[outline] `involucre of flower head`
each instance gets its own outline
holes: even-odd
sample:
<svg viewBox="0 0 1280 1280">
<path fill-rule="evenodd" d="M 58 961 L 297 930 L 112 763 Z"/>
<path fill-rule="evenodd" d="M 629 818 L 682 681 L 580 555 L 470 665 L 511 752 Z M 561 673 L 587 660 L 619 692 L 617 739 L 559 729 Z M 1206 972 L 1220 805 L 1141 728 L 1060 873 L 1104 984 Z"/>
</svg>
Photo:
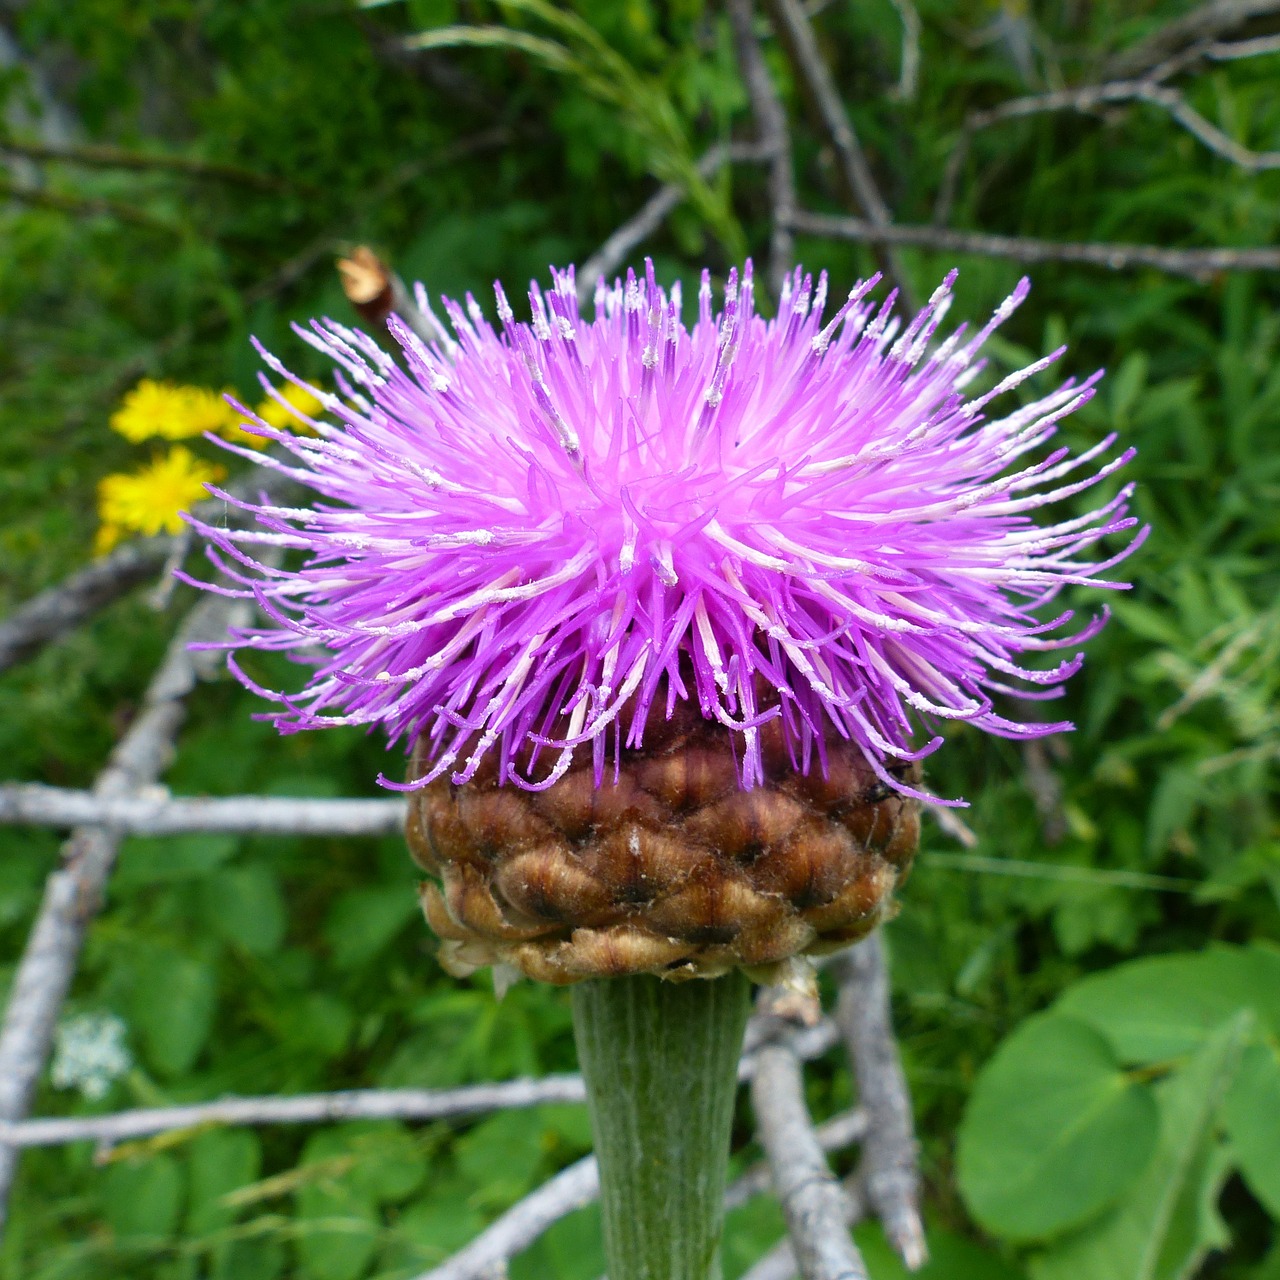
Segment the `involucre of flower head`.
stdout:
<svg viewBox="0 0 1280 1280">
<path fill-rule="evenodd" d="M 885 783 L 909 790 L 889 769 L 928 754 L 941 740 L 920 730 L 958 719 L 995 734 L 1026 738 L 1070 727 L 1065 723 L 1018 724 L 995 708 L 995 696 L 1052 697 L 1081 663 L 1079 651 L 1050 667 L 1025 656 L 1077 646 L 1100 628 L 1106 612 L 1073 629 L 1070 610 L 1043 612 L 1068 584 L 1116 587 L 1101 575 L 1139 543 L 1139 533 L 1117 555 L 1090 561 L 1087 550 L 1106 535 L 1132 529 L 1128 485 L 1094 510 L 1038 526 L 1034 513 L 1097 485 L 1129 460 L 1109 436 L 1079 454 L 1047 446 L 1060 420 L 1091 397 L 1098 374 L 992 416 L 995 402 L 1062 354 L 1057 352 L 968 399 L 983 343 L 1028 293 L 1025 279 L 984 328 L 938 339 L 955 273 L 905 327 L 864 281 L 826 318 L 827 277 L 791 276 L 772 321 L 755 314 L 751 267 L 730 273 L 719 312 L 705 272 L 689 324 L 678 287 L 660 289 L 652 271 L 596 290 L 594 319 L 580 317 L 572 269 L 530 293 L 531 322 L 518 321 L 499 285 L 495 329 L 473 299 L 443 302 L 453 333 L 436 321 L 419 289 L 435 338 L 427 343 L 392 317 L 399 362 L 366 335 L 326 319 L 299 333 L 336 363 L 338 390 L 323 406 L 339 423 L 314 422 L 315 438 L 258 425 L 294 462 L 234 450 L 295 477 L 318 495 L 308 508 L 247 504 L 261 527 L 239 532 L 192 521 L 211 543 L 210 557 L 260 603 L 272 625 L 233 633 L 227 647 L 291 652 L 317 666 L 304 690 L 285 695 L 263 689 L 228 659 L 245 684 L 277 702 L 282 730 L 379 723 L 394 740 L 425 740 L 432 769 L 412 787 L 446 774 L 463 784 L 495 752 L 502 781 L 530 788 L 550 787 L 578 749 L 592 751 L 598 780 L 621 748 L 642 746 L 645 724 L 685 698 L 738 735 L 741 785 L 763 779 L 758 725 L 780 715 L 797 769 L 822 768 L 831 734 L 854 741 Z M 271 568 L 252 557 L 257 545 L 302 552 L 298 568 Z M 301 385 L 265 352 L 270 368 Z"/>
</svg>

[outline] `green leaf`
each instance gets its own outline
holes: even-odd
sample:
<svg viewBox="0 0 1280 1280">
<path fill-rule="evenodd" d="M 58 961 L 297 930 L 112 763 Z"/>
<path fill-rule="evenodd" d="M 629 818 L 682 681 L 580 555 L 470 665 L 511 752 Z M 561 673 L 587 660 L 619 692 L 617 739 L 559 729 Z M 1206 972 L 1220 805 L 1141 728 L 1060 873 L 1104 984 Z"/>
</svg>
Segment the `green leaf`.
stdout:
<svg viewBox="0 0 1280 1280">
<path fill-rule="evenodd" d="M 358 1162 L 352 1174 L 353 1184 L 381 1203 L 402 1201 L 419 1186 L 426 1172 L 426 1158 L 419 1144 L 401 1124 L 385 1122 L 354 1128 L 346 1136 L 349 1147 Z"/>
<path fill-rule="evenodd" d="M 230 859 L 236 852 L 238 841 L 236 836 L 216 834 L 191 834 L 163 838 L 137 838 L 126 841 L 119 859 L 119 868 L 112 879 L 113 891 L 149 884 L 164 883 L 203 878 Z"/>
<path fill-rule="evenodd" d="M 305 1144 L 300 1169 L 317 1174 L 303 1183 L 295 1194 L 300 1231 L 295 1246 L 302 1274 L 310 1280 L 354 1280 L 365 1272 L 376 1251 L 382 1221 L 376 1198 L 352 1176 L 359 1161 L 351 1149 L 352 1134 L 344 1128 L 314 1133 Z"/>
<path fill-rule="evenodd" d="M 1042 1240 L 1081 1224 L 1115 1203 L 1141 1174 L 1155 1145 L 1159 1120 L 1150 1090 L 1125 1076 L 1109 1043 L 1087 1024 L 1052 1012 L 1029 1019 L 1001 1045 L 978 1079 L 959 1132 L 958 1187 L 975 1219 L 991 1233 L 1019 1241 Z"/>
<path fill-rule="evenodd" d="M 1222 1023 L 1242 1009 L 1252 1009 L 1272 1034 L 1280 1034 L 1280 951 L 1259 944 L 1246 948 L 1219 946 L 1205 951 L 1141 959 L 1088 978 L 1067 990 L 1054 1009 L 1091 1024 L 1110 1040 L 1123 1062 L 1156 1063 L 1177 1059 L 1202 1046 Z"/>
<path fill-rule="evenodd" d="M 323 992 L 315 992 L 304 996 L 292 998 L 283 1006 L 272 1011 L 276 1034 L 291 1050 L 316 1055 L 324 1059 L 330 1059 L 345 1051 L 350 1036 L 354 1017 L 347 1005 L 336 996 Z"/>
<path fill-rule="evenodd" d="M 298 1242 L 298 1255 L 304 1274 L 316 1280 L 353 1280 L 365 1271 L 375 1252 L 383 1231 L 379 1205 L 404 1199 L 421 1183 L 426 1171 L 426 1160 L 416 1140 L 400 1125 L 387 1122 L 354 1123 L 311 1136 L 304 1149 L 303 1166 L 312 1165 L 326 1175 L 307 1182 L 297 1193 L 299 1216 L 307 1224 Z"/>
<path fill-rule="evenodd" d="M 333 1162 L 343 1169 L 342 1180 L 355 1194 L 378 1204 L 403 1200 L 415 1190 L 425 1174 L 426 1159 L 418 1143 L 402 1125 L 387 1121 L 364 1121 L 345 1124 L 337 1129 L 314 1135 L 307 1143 L 304 1156 L 307 1163 Z"/>
<path fill-rule="evenodd" d="M 325 936 L 332 949 L 334 962 L 340 969 L 352 969 L 364 964 L 391 942 L 399 931 L 411 920 L 420 916 L 419 902 L 410 885 L 403 885 L 356 890 L 343 895 L 337 902 L 325 925 Z"/>
<path fill-rule="evenodd" d="M 595 1280 L 604 1273 L 606 1265 L 602 1242 L 602 1231 L 599 1208 L 593 1205 L 560 1220 L 536 1242 L 535 1246 L 512 1261 L 509 1280 Z M 725 1250 L 727 1262 L 740 1228 L 740 1219 L 731 1215 L 726 1227 Z"/>
<path fill-rule="evenodd" d="M 226 1195 L 252 1182 L 258 1177 L 261 1164 L 261 1147 L 256 1134 L 249 1130 L 215 1130 L 202 1134 L 191 1142 L 188 1153 L 190 1188 L 186 1229 L 193 1234 L 204 1234 L 226 1226 L 234 1220 L 235 1210 L 221 1202 Z"/>
<path fill-rule="evenodd" d="M 941 1229 L 928 1229 L 926 1235 L 930 1260 L 918 1271 L 910 1273 L 889 1243 L 878 1222 L 863 1222 L 853 1233 L 873 1280 L 1025 1280 L 1025 1274 L 989 1250 L 960 1235 Z"/>
<path fill-rule="evenodd" d="M 1032 1280 L 1188 1280 L 1209 1250 L 1224 1243 L 1222 1226 L 1213 1207 L 1226 1168 L 1218 1153 L 1213 1130 L 1214 1117 L 1239 1063 L 1242 1048 L 1254 1028 L 1251 1014 L 1237 1015 L 1211 1035 L 1194 1057 L 1156 1088 L 1160 1109 L 1160 1139 L 1146 1171 L 1125 1197 L 1102 1221 L 1091 1225 L 1031 1261 Z"/>
<path fill-rule="evenodd" d="M 302 1274 L 310 1280 L 355 1280 L 364 1273 L 376 1252 L 381 1223 L 376 1203 L 341 1182 L 326 1181 L 303 1187 L 297 1195 L 299 1233 L 295 1247 Z"/>
<path fill-rule="evenodd" d="M 575 1156 L 584 1154 L 591 1149 L 593 1141 L 588 1110 L 585 1104 L 564 1103 L 560 1104 L 544 1104 L 534 1109 L 543 1131 L 541 1140 L 545 1148 L 552 1149 L 562 1146 L 569 1149 Z"/>
<path fill-rule="evenodd" d="M 1228 1135 L 1243 1177 L 1249 1188 L 1273 1217 L 1280 1219 L 1280 1058 L 1272 1045 L 1254 1044 L 1246 1049 L 1235 1079 L 1224 1100 L 1223 1115 Z"/>
<path fill-rule="evenodd" d="M 442 1262 L 451 1254 L 462 1247 L 482 1229 L 484 1222 L 477 1210 L 462 1196 L 449 1194 L 433 1184 L 431 1193 L 422 1200 L 407 1207 L 395 1221 L 395 1233 L 402 1245 L 406 1265 L 422 1270 Z M 518 1259 L 513 1259 L 512 1277 L 519 1277 Z M 558 1275 L 554 1272 L 544 1271 L 534 1276 Z"/>
<path fill-rule="evenodd" d="M 286 925 L 285 905 L 275 877 L 265 866 L 250 866 L 219 871 L 203 886 L 204 918 L 211 930 L 230 944 L 258 955 L 267 955 L 277 950 L 283 941 Z"/>
<path fill-rule="evenodd" d="M 785 1235 L 786 1229 L 780 1206 L 773 1196 L 756 1196 L 744 1205 L 726 1214 L 722 1250 L 725 1273 L 730 1276 L 743 1274 Z M 521 1276 L 513 1272 L 512 1280 L 542 1280 L 543 1276 L 561 1274 L 551 1264 L 537 1271 L 527 1271 Z M 585 1213 L 576 1216 L 587 1219 L 582 1229 L 592 1225 L 599 1231 L 599 1211 L 590 1220 Z M 562 1259 L 549 1251 L 542 1257 L 562 1264 Z M 573 1249 L 564 1249 L 563 1253 L 573 1257 Z M 872 1274 L 880 1280 L 879 1270 L 873 1270 Z M 603 1265 L 595 1274 L 600 1275 Z"/>
<path fill-rule="evenodd" d="M 216 979 L 212 967 L 207 963 L 168 948 L 154 948 L 149 950 L 134 976 L 135 986 L 132 1000 L 133 1020 L 141 1033 L 148 1058 L 157 1071 L 176 1077 L 189 1069 L 206 1043 L 211 1028 L 216 1002 Z"/>
<path fill-rule="evenodd" d="M 214 1249 L 208 1280 L 275 1280 L 285 1271 L 286 1253 L 281 1243 L 275 1240 L 246 1239 L 230 1241 Z"/>
<path fill-rule="evenodd" d="M 147 1158 L 114 1164 L 103 1174 L 103 1190 L 106 1218 L 118 1238 L 148 1237 L 161 1238 L 170 1236 L 176 1227 L 182 1200 L 182 1172 L 178 1160 L 168 1153 Z"/>
<path fill-rule="evenodd" d="M 1176 649 L 1182 647 L 1185 642 L 1180 630 L 1167 613 L 1145 604 L 1132 601 L 1118 601 L 1112 603 L 1112 609 L 1119 622 L 1143 639 Z"/>
<path fill-rule="evenodd" d="M 1267 1256 L 1257 1269 L 1248 1273 L 1248 1280 L 1280 1280 L 1280 1239 L 1272 1247 Z"/>
<path fill-rule="evenodd" d="M 455 1156 L 459 1169 L 475 1185 L 477 1202 L 492 1208 L 506 1207 L 531 1188 L 543 1155 L 541 1122 L 535 1113 L 526 1111 L 510 1111 L 493 1116 L 477 1125 L 459 1140 L 455 1147 Z"/>
<path fill-rule="evenodd" d="M 1190 820 L 1207 784 L 1195 768 L 1172 766 L 1163 771 L 1154 791 L 1148 811 L 1146 850 L 1149 855 L 1154 856 L 1163 853 L 1175 832 L 1185 827 Z"/>
</svg>

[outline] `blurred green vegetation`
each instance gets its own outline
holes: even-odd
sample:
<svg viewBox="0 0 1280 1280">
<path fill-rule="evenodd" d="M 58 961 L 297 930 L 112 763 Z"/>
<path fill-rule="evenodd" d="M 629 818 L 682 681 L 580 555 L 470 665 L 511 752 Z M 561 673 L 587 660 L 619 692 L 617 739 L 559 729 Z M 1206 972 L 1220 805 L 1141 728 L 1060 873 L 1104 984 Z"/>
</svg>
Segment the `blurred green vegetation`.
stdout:
<svg viewBox="0 0 1280 1280">
<path fill-rule="evenodd" d="M 1065 704 L 1080 730 L 1031 754 L 959 727 L 931 767 L 935 790 L 972 799 L 973 855 L 932 826 L 890 937 L 900 1033 L 922 1138 L 936 1280 L 1152 1280 L 1280 1278 L 1279 1109 L 1280 829 L 1275 808 L 1280 712 L 1280 277 L 1238 274 L 1196 281 L 1045 265 L 1030 300 L 992 346 L 1001 370 L 1069 341 L 1069 372 L 1108 368 L 1101 395 L 1064 427 L 1064 442 L 1083 447 L 1113 428 L 1136 446 L 1137 512 L 1155 528 Z M 340 249 L 369 242 L 434 293 L 511 285 L 588 254 L 665 179 L 686 183 L 692 197 L 645 246 L 667 278 L 768 245 L 765 175 L 743 166 L 700 186 L 689 165 L 710 143 L 753 134 L 724 12 L 706 0 L 577 0 L 577 5 L 418 0 L 360 11 L 342 0 L 29 0 L 0 8 L 21 60 L 0 74 L 10 138 L 38 140 L 40 84 L 60 101 L 71 147 L 106 144 L 152 159 L 133 168 L 0 156 L 13 199 L 0 205 L 0 613 L 89 560 L 97 481 L 144 458 L 105 426 L 122 394 L 145 374 L 257 394 L 252 332 L 307 377 L 323 373 L 287 324 L 320 312 L 351 320 L 332 266 Z M 456 983 L 437 969 L 401 842 L 189 837 L 126 844 L 67 1011 L 122 1018 L 132 1065 L 99 1099 L 44 1083 L 38 1113 L 78 1113 L 245 1093 L 388 1085 L 445 1086 L 573 1066 L 565 997 L 523 982 L 496 1004 L 486 982 Z M 581 1108 L 549 1107 L 467 1123 L 185 1133 L 116 1150 L 103 1169 L 86 1146 L 26 1154 L 0 1268 L 4 1280 L 404 1278 L 432 1264 L 590 1143 Z M 1023 93 L 1096 80 L 1113 54 L 1188 11 L 1176 2 L 920 0 L 920 77 L 912 94 L 899 85 L 902 4 L 813 4 L 821 43 L 896 219 L 927 223 L 966 113 Z M 960 174 L 951 225 L 1046 238 L 1208 245 L 1275 244 L 1280 237 L 1280 174 L 1237 170 L 1150 106 L 1041 116 L 978 132 Z M 8 778 L 87 786 L 128 719 L 191 593 L 182 587 L 159 612 L 139 593 L 0 679 L 0 751 Z M 178 794 L 369 795 L 382 745 L 352 730 L 277 739 L 236 685 L 199 688 L 167 784 Z M 1277 55 L 1210 63 L 1178 81 L 1196 108 L 1246 146 L 1280 147 Z M 60 842 L 51 832 L 0 828 L 0 984 L 11 974 Z M 513 1266 L 512 1276 L 590 1280 L 602 1267 L 592 1213 L 570 1217 Z M 830 151 L 810 127 L 781 49 L 765 48 L 796 125 L 797 178 L 808 207 L 838 210 Z M 777 1210 L 764 1199 L 731 1216 L 726 1264 L 734 1277 L 781 1233 Z M 988 312 L 1021 274 L 1015 264 L 963 257 L 956 316 Z M 462 23 L 504 25 L 525 44 L 405 52 L 401 37 Z M 798 254 L 843 287 L 875 267 L 865 248 L 801 239 Z M 852 1085 L 834 1055 L 810 1073 L 816 1114 L 847 1104 Z M 926 294 L 956 258 L 915 250 L 903 255 L 917 293 Z M 897 1280 L 902 1270 L 872 1228 L 862 1236 L 875 1280 Z M 1133 1029 L 1153 1007 L 1168 1036 L 1154 1045 Z M 168 156 L 220 167 L 203 177 L 164 164 Z M 1133 888 L 1151 874 L 1180 885 Z"/>
</svg>

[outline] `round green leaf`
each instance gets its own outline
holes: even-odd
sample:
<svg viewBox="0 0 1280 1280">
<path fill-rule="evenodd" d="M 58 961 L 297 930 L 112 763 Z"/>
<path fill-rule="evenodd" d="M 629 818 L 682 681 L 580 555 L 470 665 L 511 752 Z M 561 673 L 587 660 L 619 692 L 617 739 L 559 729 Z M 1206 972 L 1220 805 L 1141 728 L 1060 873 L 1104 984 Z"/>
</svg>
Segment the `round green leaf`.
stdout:
<svg viewBox="0 0 1280 1280">
<path fill-rule="evenodd" d="M 151 1158 L 114 1164 L 105 1174 L 103 1191 L 106 1218 L 117 1238 L 165 1238 L 171 1235 L 177 1223 L 183 1197 L 182 1170 L 174 1156 L 162 1153 Z"/>
<path fill-rule="evenodd" d="M 979 1077 L 959 1133 L 958 1168 L 960 1190 L 975 1219 L 991 1233 L 1013 1240 L 1041 1240 L 1081 1224 L 1114 1203 L 1141 1174 L 1150 1157 L 1158 1135 L 1158 1110 L 1150 1090 L 1126 1078 L 1108 1041 L 1084 1023 L 1051 1012 L 1023 1023 L 1000 1047 Z"/>
<path fill-rule="evenodd" d="M 1280 1035 L 1280 950 L 1262 943 L 1247 947 L 1214 946 L 1205 950 L 1142 958 L 1089 977 L 1068 988 L 1056 1006 L 1059 1012 L 1086 1022 L 1104 1034 L 1115 1047 L 1122 1061 L 1136 1063 L 1161 1063 L 1186 1056 L 1204 1045 L 1221 1025 L 1241 1009 L 1253 1009 L 1262 1025 Z"/>
</svg>

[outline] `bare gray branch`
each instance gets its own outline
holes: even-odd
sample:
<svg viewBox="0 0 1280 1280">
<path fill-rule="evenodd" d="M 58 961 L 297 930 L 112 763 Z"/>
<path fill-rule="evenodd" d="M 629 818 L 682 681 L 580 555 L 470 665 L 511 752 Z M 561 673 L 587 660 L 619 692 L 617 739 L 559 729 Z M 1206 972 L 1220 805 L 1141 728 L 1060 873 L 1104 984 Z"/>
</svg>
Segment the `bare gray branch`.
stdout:
<svg viewBox="0 0 1280 1280">
<path fill-rule="evenodd" d="M 627 259 L 632 250 L 655 232 L 669 214 L 687 198 L 687 189 L 677 184 L 667 184 L 654 193 L 635 215 L 616 229 L 583 264 L 577 274 L 577 294 L 580 307 L 584 307 L 592 298 L 598 280 L 616 271 Z M 700 177 L 709 180 L 725 163 L 762 161 L 770 157 L 758 143 L 737 143 L 711 148 L 697 162 L 697 171 Z"/>
<path fill-rule="evenodd" d="M 490 1274 L 500 1274 L 510 1258 L 525 1250 L 557 1220 L 593 1202 L 599 1194 L 598 1172 L 593 1155 L 571 1165 L 504 1214 L 459 1253 L 417 1280 L 482 1280 Z M 865 1121 L 860 1111 L 849 1111 L 832 1118 L 814 1131 L 824 1151 L 837 1151 L 857 1141 L 864 1131 Z M 725 1190 L 725 1209 L 737 1208 L 770 1188 L 769 1168 L 764 1162 L 748 1169 Z"/>
<path fill-rule="evenodd" d="M 0 1120 L 15 1122 L 25 1117 L 50 1047 L 55 1024 L 73 976 L 88 925 L 98 910 L 119 847 L 119 834 L 101 827 L 79 828 L 63 848 L 62 863 L 47 880 L 44 897 L 13 981 L 0 1032 Z M 208 654 L 190 654 L 188 643 L 224 635 L 230 618 L 246 609 L 242 602 L 212 595 L 196 605 L 171 643 L 162 664 L 147 691 L 141 711 L 111 755 L 93 791 L 105 800 L 130 795 L 152 784 L 169 761 L 175 736 L 185 714 L 184 698 L 209 669 Z M 17 1162 L 18 1150 L 0 1142 L 0 1225 L 2 1229 Z"/>
<path fill-rule="evenodd" d="M 1094 113 L 1103 107 L 1138 102 L 1160 107 L 1207 148 L 1235 165 L 1251 172 L 1280 168 L 1280 151 L 1256 151 L 1242 145 L 1190 106 L 1179 91 L 1157 82 L 1156 76 L 1171 74 L 1176 68 L 1170 64 L 1153 72 L 1152 76 L 1142 80 L 1115 81 L 1011 99 L 988 110 L 975 113 L 968 118 L 949 159 L 941 187 L 947 193 L 953 192 L 972 134 L 1007 120 L 1063 111 Z"/>
<path fill-rule="evenodd" d="M 499 1217 L 468 1245 L 441 1265 L 419 1276 L 417 1280 L 482 1280 L 493 1274 L 505 1275 L 505 1263 L 512 1257 L 527 1248 L 555 1222 L 594 1201 L 599 1195 L 599 1175 L 595 1156 L 588 1156 L 562 1170 Z"/>
<path fill-rule="evenodd" d="M 1230 42 L 1215 42 L 1208 47 L 1205 56 L 1214 61 L 1228 61 L 1267 55 L 1280 52 L 1280 34 Z"/>
<path fill-rule="evenodd" d="M 49 1146 L 85 1141 L 108 1145 L 170 1131 L 210 1125 L 235 1126 L 332 1122 L 357 1119 L 396 1119 L 421 1121 L 464 1117 L 504 1109 L 519 1109 L 547 1103 L 585 1102 L 585 1089 L 579 1075 L 554 1075 L 536 1079 L 523 1079 L 444 1090 L 403 1089 L 359 1090 L 280 1097 L 227 1098 L 208 1103 L 131 1110 L 102 1116 L 33 1119 L 11 1123 L 0 1121 L 0 1142 L 18 1148 Z"/>
<path fill-rule="evenodd" d="M 152 787 L 135 794 L 101 795 L 94 791 L 69 790 L 38 784 L 0 784 L 0 825 L 87 826 L 109 827 L 118 834 L 157 836 L 197 832 L 211 832 L 262 835 L 300 835 L 371 836 L 393 833 L 401 828 L 408 808 L 401 798 L 327 799 L 258 796 L 171 798 L 163 787 Z"/>
<path fill-rule="evenodd" d="M 797 0 L 767 0 L 777 34 L 786 49 L 809 103 L 836 155 L 837 167 L 844 198 L 877 226 L 887 226 L 892 219 L 819 47 L 807 15 Z M 882 265 L 898 288 L 907 311 L 915 309 L 908 277 L 899 258 L 888 244 L 877 245 Z"/>
<path fill-rule="evenodd" d="M 141 539 L 122 545 L 103 559 L 93 562 L 58 585 L 41 592 L 22 605 L 0 623 L 0 672 L 33 655 L 49 642 L 67 635 L 94 614 L 157 573 L 169 558 L 178 539 L 178 535 Z"/>
<path fill-rule="evenodd" d="M 69 578 L 31 598 L 0 622 L 0 672 L 32 656 L 47 644 L 67 636 L 86 621 L 156 573 L 177 568 L 191 546 L 188 529 L 179 533 L 129 541 L 105 557 L 73 573 Z M 227 490 L 240 498 L 263 491 L 279 499 L 297 487 L 294 480 L 270 471 L 240 479 Z M 226 506 L 221 501 L 209 500 L 198 505 L 196 512 L 206 518 Z M 245 518 L 244 513 L 235 511 L 227 517 L 235 523 Z"/>
<path fill-rule="evenodd" d="M 877 932 L 839 956 L 833 968 L 839 988 L 837 1019 L 853 1063 L 861 1102 L 867 1114 L 868 1124 L 859 1176 L 871 1207 L 883 1224 L 886 1235 L 909 1269 L 917 1270 L 928 1258 L 919 1205 L 918 1147 L 915 1138 L 910 1097 L 893 1031 L 888 977 L 881 935 Z"/>
<path fill-rule="evenodd" d="M 899 81 L 891 96 L 901 101 L 913 101 L 917 95 L 919 75 L 921 23 L 918 12 L 911 0 L 890 0 L 898 14 L 903 26 L 903 40 Z"/>
<path fill-rule="evenodd" d="M 770 157 L 769 189 L 772 213 L 768 273 L 768 284 L 776 297 L 780 292 L 783 280 L 791 267 L 794 255 L 792 224 L 796 201 L 791 140 L 785 112 L 766 64 L 754 29 L 755 13 L 752 0 L 728 0 L 728 12 L 734 36 L 740 70 L 756 122 L 760 144 Z"/>
<path fill-rule="evenodd" d="M 356 1090 L 285 1097 L 235 1097 L 170 1107 L 134 1109 L 100 1116 L 43 1118 L 13 1121 L 0 1119 L 0 1145 L 20 1148 L 86 1141 L 108 1144 L 199 1125 L 237 1126 L 331 1122 L 336 1120 L 377 1118 L 428 1119 L 457 1117 L 506 1108 L 526 1107 L 548 1102 L 580 1102 L 586 1098 L 580 1075 L 560 1075 L 443 1090 Z M 794 1049 L 804 1061 L 819 1057 L 837 1043 L 840 1034 L 833 1020 L 825 1019 L 795 1037 Z M 824 1140 L 841 1147 L 857 1140 L 865 1129 L 865 1119 L 860 1111 L 837 1116 L 822 1129 Z M 767 1031 L 755 1021 L 739 1069 L 739 1080 L 749 1080 L 756 1066 L 755 1052 Z"/>
<path fill-rule="evenodd" d="M 797 210 L 791 225 L 804 233 L 830 238 L 917 246 L 933 251 L 1009 259 L 1025 263 L 1067 262 L 1119 271 L 1143 266 L 1168 274 L 1200 280 L 1218 272 L 1245 270 L 1280 270 L 1280 248 L 1263 247 L 1178 249 L 1146 244 L 1057 242 L 1021 237 L 952 230 L 944 227 L 895 225 L 878 227 L 866 220 Z"/>
<path fill-rule="evenodd" d="M 784 1034 L 760 1048 L 751 1091 L 760 1140 L 766 1151 L 774 1185 L 787 1225 L 792 1248 L 805 1280 L 869 1280 L 866 1269 L 848 1231 L 854 1205 L 831 1173 L 805 1104 L 800 1061 Z"/>
<path fill-rule="evenodd" d="M 1143 40 L 1113 56 L 1106 65 L 1105 78 L 1112 79 L 1139 76 L 1189 46 L 1202 41 L 1215 41 L 1237 30 L 1250 20 L 1280 13 L 1280 0 L 1210 0 L 1160 28 Z"/>
<path fill-rule="evenodd" d="M 964 848 L 975 848 L 979 842 L 977 834 L 960 818 L 954 808 L 942 804 L 926 802 L 926 811 L 934 820 L 943 833 L 958 841 Z"/>
</svg>

